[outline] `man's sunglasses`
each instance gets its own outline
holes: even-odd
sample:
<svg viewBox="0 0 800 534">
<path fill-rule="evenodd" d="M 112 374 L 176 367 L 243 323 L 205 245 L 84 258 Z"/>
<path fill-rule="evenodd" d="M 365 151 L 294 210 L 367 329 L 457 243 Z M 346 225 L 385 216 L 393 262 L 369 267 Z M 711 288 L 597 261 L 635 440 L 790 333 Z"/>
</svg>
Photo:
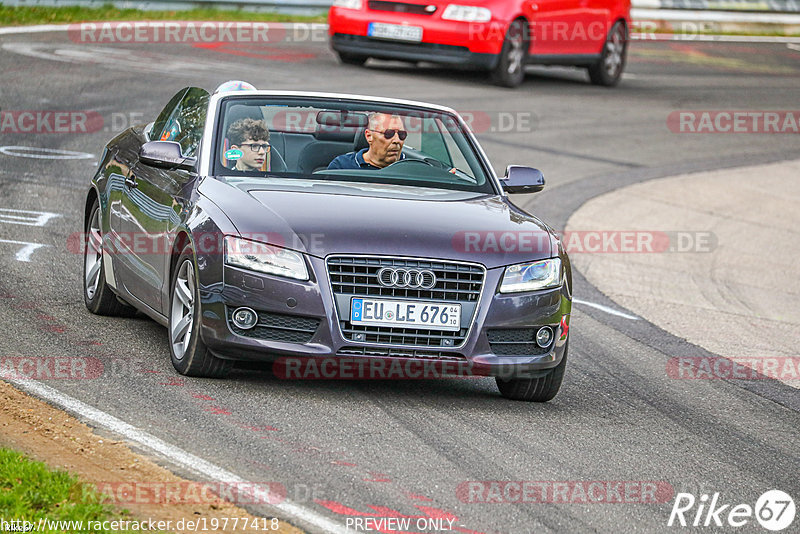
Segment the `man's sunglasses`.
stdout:
<svg viewBox="0 0 800 534">
<path fill-rule="evenodd" d="M 400 140 L 403 141 L 408 137 L 408 131 L 402 130 L 391 129 L 387 129 L 383 131 L 369 129 L 372 131 L 378 133 L 382 133 L 386 139 L 391 139 L 397 134 Z"/>
<path fill-rule="evenodd" d="M 271 145 L 267 143 L 268 144 L 247 143 L 243 143 L 239 146 L 249 146 L 252 151 L 254 152 L 258 152 L 261 150 L 269 151 L 271 147 Z"/>
</svg>

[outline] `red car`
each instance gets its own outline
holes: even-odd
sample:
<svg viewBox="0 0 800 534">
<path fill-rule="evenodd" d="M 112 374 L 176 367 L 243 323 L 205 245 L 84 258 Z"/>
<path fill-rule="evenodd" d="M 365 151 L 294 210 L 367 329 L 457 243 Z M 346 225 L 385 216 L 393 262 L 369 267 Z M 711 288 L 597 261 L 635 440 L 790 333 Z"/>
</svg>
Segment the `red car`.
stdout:
<svg viewBox="0 0 800 534">
<path fill-rule="evenodd" d="M 492 80 L 499 85 L 514 87 L 524 80 L 524 64 L 563 65 L 585 67 L 593 84 L 615 86 L 621 77 L 625 64 L 630 23 L 630 0 L 471 0 L 456 0 L 464 3 L 456 4 L 441 0 L 334 0 L 329 15 L 330 44 L 343 63 L 361 65 L 369 58 L 427 61 L 446 64 L 470 65 L 490 71 Z"/>
</svg>

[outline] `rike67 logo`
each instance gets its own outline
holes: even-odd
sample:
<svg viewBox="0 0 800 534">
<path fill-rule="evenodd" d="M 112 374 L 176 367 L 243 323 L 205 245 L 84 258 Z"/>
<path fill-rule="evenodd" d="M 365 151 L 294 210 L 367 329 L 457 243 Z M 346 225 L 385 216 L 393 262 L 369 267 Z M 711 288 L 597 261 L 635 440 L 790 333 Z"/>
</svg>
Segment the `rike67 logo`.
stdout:
<svg viewBox="0 0 800 534">
<path fill-rule="evenodd" d="M 750 524 L 754 518 L 765 529 L 772 531 L 782 531 L 791 525 L 795 519 L 796 509 L 795 503 L 790 495 L 780 490 L 768 490 L 757 499 L 755 506 L 745 503 L 738 504 L 724 503 L 718 491 L 712 495 L 702 494 L 699 499 L 690 493 L 678 493 L 675 500 L 667 525 L 671 526 L 676 525 L 698 527 L 740 527 Z"/>
</svg>

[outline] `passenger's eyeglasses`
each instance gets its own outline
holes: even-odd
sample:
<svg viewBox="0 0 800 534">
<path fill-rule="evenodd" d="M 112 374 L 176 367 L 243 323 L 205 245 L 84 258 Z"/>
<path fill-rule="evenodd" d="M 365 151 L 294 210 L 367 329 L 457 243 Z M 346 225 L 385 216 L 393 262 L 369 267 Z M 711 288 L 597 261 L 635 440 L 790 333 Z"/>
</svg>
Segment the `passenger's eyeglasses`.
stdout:
<svg viewBox="0 0 800 534">
<path fill-rule="evenodd" d="M 243 143 L 239 146 L 249 146 L 252 151 L 254 152 L 258 152 L 262 150 L 266 151 L 270 151 L 271 145 L 267 143 L 266 144 L 248 143 Z"/>
<path fill-rule="evenodd" d="M 378 133 L 382 133 L 386 139 L 391 139 L 397 134 L 400 140 L 403 141 L 407 138 L 409 132 L 404 130 L 388 129 L 382 131 L 370 129 L 370 131 Z"/>
</svg>

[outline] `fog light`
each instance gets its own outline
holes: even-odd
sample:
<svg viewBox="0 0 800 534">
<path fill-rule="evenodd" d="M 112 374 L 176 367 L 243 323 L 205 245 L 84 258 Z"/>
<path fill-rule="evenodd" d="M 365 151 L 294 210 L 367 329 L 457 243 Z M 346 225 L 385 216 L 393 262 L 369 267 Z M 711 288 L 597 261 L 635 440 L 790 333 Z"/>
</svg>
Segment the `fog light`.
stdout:
<svg viewBox="0 0 800 534">
<path fill-rule="evenodd" d="M 539 329 L 536 335 L 536 341 L 538 346 L 542 348 L 547 347 L 550 343 L 553 337 L 553 331 L 548 325 Z"/>
<path fill-rule="evenodd" d="M 238 328 L 246 330 L 252 329 L 257 323 L 258 317 L 255 311 L 249 308 L 243 307 L 234 310 L 232 317 L 232 321 Z"/>
</svg>

